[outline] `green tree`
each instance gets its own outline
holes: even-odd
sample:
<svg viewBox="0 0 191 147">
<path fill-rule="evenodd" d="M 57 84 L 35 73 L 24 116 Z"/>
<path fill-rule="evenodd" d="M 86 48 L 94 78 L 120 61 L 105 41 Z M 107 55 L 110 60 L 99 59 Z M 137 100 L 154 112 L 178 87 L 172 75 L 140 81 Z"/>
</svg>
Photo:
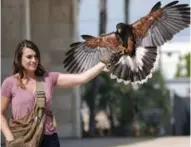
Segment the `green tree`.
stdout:
<svg viewBox="0 0 191 147">
<path fill-rule="evenodd" d="M 148 109 L 153 110 L 151 109 L 158 108 L 161 112 L 162 116 L 161 121 L 160 123 L 164 123 L 167 120 L 169 112 L 169 92 L 166 86 L 165 81 L 163 76 L 159 70 L 158 69 L 155 73 L 154 71 L 152 78 L 148 80 L 145 84 L 141 85 L 140 85 L 138 89 L 133 89 L 132 86 L 127 87 L 126 85 L 121 86 L 123 90 L 122 89 L 123 96 L 121 99 L 121 105 L 120 107 L 121 111 L 119 119 L 121 123 L 122 127 L 132 123 L 134 119 L 141 119 L 143 122 L 143 112 Z"/>
<path fill-rule="evenodd" d="M 189 53 L 185 55 L 186 65 L 186 71 L 187 69 L 186 77 L 190 77 L 190 63 L 191 53 Z"/>
<path fill-rule="evenodd" d="M 112 132 L 115 127 L 113 123 L 113 114 L 117 114 L 117 119 L 120 124 L 119 123 L 120 127 L 125 133 L 125 130 L 129 124 L 130 124 L 136 119 L 143 121 L 143 112 L 148 109 L 152 109 L 157 108 L 161 111 L 162 115 L 162 118 L 160 123 L 162 123 L 166 121 L 168 117 L 169 107 L 169 94 L 168 90 L 165 85 L 165 81 L 160 71 L 156 71 L 155 73 L 154 71 L 152 78 L 147 81 L 147 83 L 140 85 L 138 89 L 136 91 L 130 84 L 128 85 L 124 85 L 123 83 L 119 83 L 118 84 L 116 80 L 111 80 L 108 74 L 109 73 L 103 73 L 98 77 L 99 79 L 99 85 L 97 88 L 97 92 L 95 98 L 95 111 L 100 110 L 105 110 L 105 112 L 108 107 L 110 111 L 109 116 L 111 122 L 111 126 Z M 88 102 L 89 100 L 88 104 L 91 105 L 91 96 L 92 88 L 90 83 L 86 85 L 84 96 L 84 97 Z"/>
<path fill-rule="evenodd" d="M 181 58 L 179 63 L 177 65 L 177 70 L 175 76 L 176 78 L 181 77 L 190 77 L 190 57 L 191 53 L 187 53 L 183 58 Z M 181 61 L 181 60 L 185 60 L 186 65 L 185 66 L 184 68 L 186 68 L 186 72 L 183 76 L 181 73 L 182 68 L 180 63 Z"/>
</svg>

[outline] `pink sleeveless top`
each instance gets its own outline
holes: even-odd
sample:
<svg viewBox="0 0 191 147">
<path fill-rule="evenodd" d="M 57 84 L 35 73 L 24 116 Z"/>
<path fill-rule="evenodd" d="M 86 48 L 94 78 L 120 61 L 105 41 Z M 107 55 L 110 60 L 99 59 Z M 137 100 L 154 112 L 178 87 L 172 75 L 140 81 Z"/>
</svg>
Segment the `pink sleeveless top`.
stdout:
<svg viewBox="0 0 191 147">
<path fill-rule="evenodd" d="M 3 82 L 1 88 L 1 95 L 3 96 L 11 99 L 10 104 L 12 112 L 12 117 L 16 119 L 22 118 L 23 117 L 27 114 L 32 111 L 36 97 L 36 92 L 33 93 L 26 90 L 24 90 L 17 86 L 17 79 L 13 76 L 8 76 Z M 59 74 L 58 72 L 49 72 L 44 75 L 45 81 L 44 86 L 46 98 L 46 108 L 47 110 L 51 110 L 52 106 L 52 96 L 54 88 L 56 84 L 57 79 Z M 44 134 L 49 135 L 50 135 L 56 132 L 56 128 L 54 128 L 52 123 L 52 119 L 51 117 L 47 115 L 46 120 Z"/>
</svg>

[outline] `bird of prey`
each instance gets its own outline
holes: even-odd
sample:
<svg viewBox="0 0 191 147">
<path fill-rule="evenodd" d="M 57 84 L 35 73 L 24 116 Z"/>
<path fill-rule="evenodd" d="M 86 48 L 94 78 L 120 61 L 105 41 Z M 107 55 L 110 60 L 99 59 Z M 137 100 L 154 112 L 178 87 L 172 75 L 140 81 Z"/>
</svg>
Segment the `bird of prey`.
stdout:
<svg viewBox="0 0 191 147">
<path fill-rule="evenodd" d="M 148 14 L 142 17 L 135 22 L 131 24 L 126 24 L 121 22 L 116 25 L 116 31 L 101 35 L 97 37 L 88 35 L 81 35 L 83 41 L 73 43 L 70 45 L 70 49 L 66 52 L 66 57 L 63 62 L 64 66 L 69 73 L 80 73 L 85 71 L 91 68 L 101 61 L 99 59 L 105 55 L 109 55 L 113 53 L 119 53 L 120 55 L 118 60 L 109 70 L 111 79 L 115 79 L 119 82 L 124 82 L 124 84 L 128 84 L 129 82 L 133 84 L 142 84 L 152 77 L 153 70 L 158 57 L 158 48 L 168 41 L 172 39 L 175 35 L 186 28 L 190 27 L 190 6 L 187 4 L 179 4 L 179 1 L 173 1 L 163 6 L 159 0 L 152 8 Z"/>
</svg>

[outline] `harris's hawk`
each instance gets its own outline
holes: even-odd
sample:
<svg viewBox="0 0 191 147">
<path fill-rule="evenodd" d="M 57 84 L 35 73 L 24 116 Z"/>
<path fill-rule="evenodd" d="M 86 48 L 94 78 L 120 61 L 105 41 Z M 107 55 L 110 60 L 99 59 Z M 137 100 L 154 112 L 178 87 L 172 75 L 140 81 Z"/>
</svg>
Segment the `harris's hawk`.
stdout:
<svg viewBox="0 0 191 147">
<path fill-rule="evenodd" d="M 101 57 L 107 54 L 111 54 L 115 52 L 120 53 L 120 57 L 118 61 L 113 66 L 110 71 L 110 77 L 117 80 L 119 82 L 123 82 L 127 85 L 130 81 L 132 84 L 137 83 L 143 83 L 147 81 L 151 76 L 157 60 L 158 55 L 158 51 L 157 47 L 161 46 L 166 42 L 172 39 L 174 35 L 178 33 L 185 28 L 189 27 L 190 23 L 190 6 L 187 4 L 180 4 L 176 1 L 171 2 L 162 7 L 161 8 L 161 3 L 159 0 L 153 7 L 149 13 L 135 22 L 131 24 L 119 23 L 116 26 L 116 31 L 96 37 L 88 35 L 81 35 L 84 41 L 72 43 L 70 47 L 69 51 L 67 51 L 65 60 L 63 62 L 64 66 L 68 72 L 73 73 L 80 73 L 85 71 L 91 68 L 96 65 Z"/>
</svg>

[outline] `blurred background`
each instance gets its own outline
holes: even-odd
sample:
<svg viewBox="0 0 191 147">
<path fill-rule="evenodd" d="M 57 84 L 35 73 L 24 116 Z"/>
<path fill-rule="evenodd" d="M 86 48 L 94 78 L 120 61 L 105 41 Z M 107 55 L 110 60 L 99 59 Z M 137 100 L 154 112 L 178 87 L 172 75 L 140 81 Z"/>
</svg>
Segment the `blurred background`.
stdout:
<svg viewBox="0 0 191 147">
<path fill-rule="evenodd" d="M 190 56 L 191 52 L 190 37 L 190 27 L 179 33 L 170 41 L 165 44 L 160 48 L 160 57 L 155 71 L 152 78 L 146 83 L 142 85 L 134 87 L 118 83 L 114 80 L 110 80 L 108 73 L 103 73 L 90 82 L 81 86 L 67 89 L 55 89 L 53 100 L 53 110 L 55 113 L 58 126 L 58 133 L 61 140 L 65 143 L 68 138 L 84 140 L 84 139 L 91 138 L 98 140 L 101 138 L 122 138 L 133 140 L 138 143 L 137 137 L 139 139 L 175 136 L 190 136 Z M 65 53 L 72 42 L 81 40 L 80 35 L 87 34 L 97 36 L 104 33 L 115 31 L 116 24 L 120 22 L 132 23 L 143 16 L 147 14 L 158 0 L 147 0 L 143 2 L 142 0 L 49 0 L 2 0 L 1 3 L 1 25 L 1 63 L 1 83 L 6 76 L 12 75 L 12 64 L 14 52 L 17 44 L 24 39 L 30 39 L 40 48 L 43 64 L 48 71 L 66 72 L 63 68 L 62 63 Z M 163 6 L 171 1 L 170 0 L 162 0 Z M 185 3 L 190 4 L 190 0 L 181 0 L 181 3 Z M 2 135 L 2 143 L 5 141 Z M 116 146 L 112 144 L 104 146 Z M 69 142 L 68 146 L 72 146 Z"/>
</svg>

